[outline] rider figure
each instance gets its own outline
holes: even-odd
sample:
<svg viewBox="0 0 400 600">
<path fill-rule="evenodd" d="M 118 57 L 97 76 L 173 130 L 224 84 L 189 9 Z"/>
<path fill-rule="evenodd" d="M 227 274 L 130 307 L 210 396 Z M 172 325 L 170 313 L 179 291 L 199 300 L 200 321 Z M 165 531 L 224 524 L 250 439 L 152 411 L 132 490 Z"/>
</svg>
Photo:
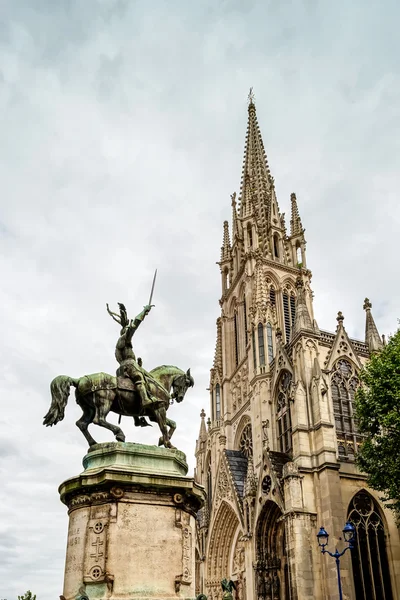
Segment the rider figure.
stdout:
<svg viewBox="0 0 400 600">
<path fill-rule="evenodd" d="M 157 401 L 148 394 L 146 387 L 145 377 L 140 360 L 137 361 L 132 346 L 132 338 L 135 332 L 144 319 L 149 313 L 152 307 L 151 305 L 146 305 L 143 311 L 133 319 L 129 321 L 126 310 L 123 304 L 119 304 L 120 310 L 120 317 L 110 311 L 107 304 L 107 309 L 112 318 L 118 322 L 122 327 L 119 338 L 116 345 L 115 356 L 117 361 L 120 365 L 117 371 L 117 377 L 127 377 L 134 383 L 135 389 L 140 397 L 141 406 L 142 410 L 149 405 Z"/>
</svg>

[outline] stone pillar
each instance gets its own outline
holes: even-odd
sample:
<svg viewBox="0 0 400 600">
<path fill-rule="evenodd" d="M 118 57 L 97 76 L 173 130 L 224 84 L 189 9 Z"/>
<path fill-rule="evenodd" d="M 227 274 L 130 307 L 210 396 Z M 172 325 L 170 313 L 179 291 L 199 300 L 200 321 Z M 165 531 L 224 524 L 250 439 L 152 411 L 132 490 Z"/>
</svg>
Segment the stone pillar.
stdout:
<svg viewBox="0 0 400 600">
<path fill-rule="evenodd" d="M 126 600 L 195 598 L 195 516 L 204 501 L 204 489 L 186 474 L 188 469 L 185 456 L 181 451 L 130 443 L 114 442 L 94 445 L 83 459 L 84 470 L 79 476 L 66 480 L 59 488 L 61 500 L 68 506 L 69 526 L 63 594 L 67 600 L 75 600 L 84 590 L 89 599 Z"/>
<path fill-rule="evenodd" d="M 302 477 L 299 473 L 297 465 L 290 461 L 283 466 L 283 471 L 285 506 L 285 517 L 287 552 L 290 578 L 290 584 L 292 593 L 291 600 L 314 600 L 319 596 L 315 596 L 315 579 L 314 574 L 317 554 L 316 533 L 316 514 L 306 510 L 303 502 Z"/>
</svg>

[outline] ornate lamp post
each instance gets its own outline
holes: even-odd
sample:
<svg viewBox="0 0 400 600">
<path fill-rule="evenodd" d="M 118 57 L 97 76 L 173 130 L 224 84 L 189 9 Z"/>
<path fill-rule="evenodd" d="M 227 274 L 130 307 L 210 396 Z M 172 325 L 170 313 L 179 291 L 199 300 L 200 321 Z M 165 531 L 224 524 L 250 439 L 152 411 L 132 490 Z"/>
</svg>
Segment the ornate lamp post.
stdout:
<svg viewBox="0 0 400 600">
<path fill-rule="evenodd" d="M 350 522 L 346 522 L 346 524 L 343 529 L 343 535 L 345 542 L 349 544 L 343 551 L 339 553 L 337 548 L 333 554 L 325 548 L 328 543 L 329 535 L 327 531 L 322 527 L 320 529 L 317 535 L 318 543 L 321 548 L 322 554 L 328 553 L 331 557 L 335 558 L 336 563 L 338 583 L 339 595 L 339 600 L 343 600 L 341 583 L 340 570 L 340 557 L 343 556 L 346 551 L 354 548 L 355 536 L 355 528 Z"/>
</svg>

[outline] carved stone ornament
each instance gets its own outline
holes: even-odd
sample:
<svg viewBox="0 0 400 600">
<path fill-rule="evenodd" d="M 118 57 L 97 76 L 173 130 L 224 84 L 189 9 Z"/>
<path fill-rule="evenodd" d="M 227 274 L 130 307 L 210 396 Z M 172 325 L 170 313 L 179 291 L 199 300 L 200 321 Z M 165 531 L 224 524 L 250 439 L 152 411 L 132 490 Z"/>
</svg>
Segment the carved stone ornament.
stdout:
<svg viewBox="0 0 400 600">
<path fill-rule="evenodd" d="M 119 499 L 123 497 L 124 495 L 124 491 L 122 488 L 116 487 L 112 487 L 110 491 L 111 497 L 112 495 L 115 499 Z"/>
<path fill-rule="evenodd" d="M 226 468 L 224 464 L 221 464 L 221 467 L 218 480 L 216 498 L 216 503 L 220 502 L 224 499 L 232 500 L 232 492 Z"/>
<path fill-rule="evenodd" d="M 288 477 L 300 477 L 299 473 L 298 466 L 297 464 L 291 461 L 290 461 L 283 465 L 282 474 L 282 475 L 284 479 Z"/>
<path fill-rule="evenodd" d="M 102 518 L 90 519 L 88 523 L 88 551 L 85 556 L 84 573 L 84 582 L 87 583 L 104 581 L 106 571 L 107 539 L 106 531 L 108 524 L 108 518 Z"/>
<path fill-rule="evenodd" d="M 262 492 L 267 495 L 270 493 L 272 482 L 270 475 L 267 475 L 263 478 L 261 486 L 262 488 Z"/>
<path fill-rule="evenodd" d="M 175 577 L 175 590 L 178 594 L 182 585 L 191 585 L 193 575 L 191 568 L 191 562 L 193 538 L 193 534 L 189 515 L 182 510 L 177 509 L 175 515 L 175 526 L 182 530 L 182 572 Z"/>
</svg>

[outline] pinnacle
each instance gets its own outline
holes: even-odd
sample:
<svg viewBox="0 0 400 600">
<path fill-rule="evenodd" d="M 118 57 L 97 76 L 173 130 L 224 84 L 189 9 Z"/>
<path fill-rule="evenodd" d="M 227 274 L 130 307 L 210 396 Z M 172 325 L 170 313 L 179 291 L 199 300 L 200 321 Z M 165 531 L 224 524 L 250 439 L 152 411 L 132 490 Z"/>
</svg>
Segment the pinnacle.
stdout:
<svg viewBox="0 0 400 600">
<path fill-rule="evenodd" d="M 201 419 L 199 436 L 199 440 L 202 442 L 206 441 L 207 437 L 207 432 L 205 422 L 205 418 L 206 414 L 204 410 L 205 409 L 202 409 L 200 415 Z"/>
<path fill-rule="evenodd" d="M 363 308 L 366 312 L 365 340 L 365 342 L 367 345 L 370 353 L 376 352 L 382 348 L 383 344 L 378 331 L 371 312 L 372 305 L 368 298 L 365 298 Z"/>
<path fill-rule="evenodd" d="M 307 306 L 305 297 L 304 288 L 304 282 L 300 276 L 296 280 L 297 295 L 296 300 L 296 307 L 294 324 L 292 334 L 292 340 L 294 336 L 302 331 L 310 331 L 314 332 L 314 329 Z"/>
<path fill-rule="evenodd" d="M 228 260 L 231 258 L 231 249 L 229 233 L 229 225 L 227 220 L 225 220 L 223 224 L 223 244 L 221 248 L 221 262 Z"/>
<path fill-rule="evenodd" d="M 300 217 L 297 203 L 296 194 L 292 192 L 291 197 L 291 219 L 290 223 L 291 231 L 291 236 L 301 234 L 303 230 L 302 223 Z"/>
</svg>

